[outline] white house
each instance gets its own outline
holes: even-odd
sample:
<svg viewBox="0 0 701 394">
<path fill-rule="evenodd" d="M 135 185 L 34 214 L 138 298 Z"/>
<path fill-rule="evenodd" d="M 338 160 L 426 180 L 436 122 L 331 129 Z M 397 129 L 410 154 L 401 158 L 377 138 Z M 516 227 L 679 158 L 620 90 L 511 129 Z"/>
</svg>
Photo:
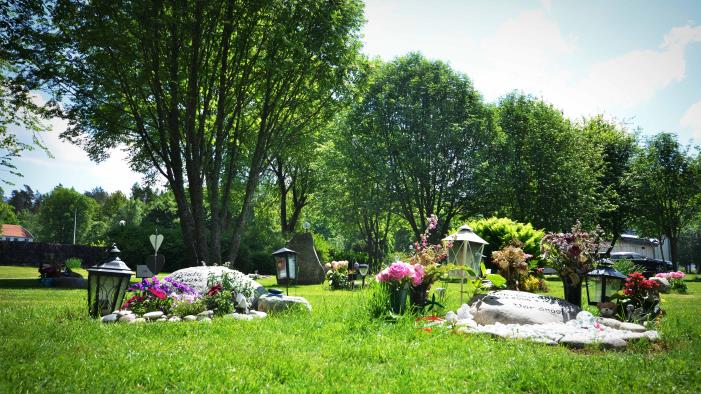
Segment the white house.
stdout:
<svg viewBox="0 0 701 394">
<path fill-rule="evenodd" d="M 625 233 L 627 234 L 622 234 L 614 246 L 611 252 L 632 252 L 637 253 L 652 259 L 659 259 L 670 260 L 670 249 L 669 242 L 665 242 L 661 245 L 657 239 L 651 238 L 641 238 L 632 233 Z"/>
<path fill-rule="evenodd" d="M 33 235 L 26 229 L 20 225 L 6 224 L 2 224 L 2 234 L 0 234 L 0 240 L 10 241 L 25 242 L 33 242 Z"/>
</svg>

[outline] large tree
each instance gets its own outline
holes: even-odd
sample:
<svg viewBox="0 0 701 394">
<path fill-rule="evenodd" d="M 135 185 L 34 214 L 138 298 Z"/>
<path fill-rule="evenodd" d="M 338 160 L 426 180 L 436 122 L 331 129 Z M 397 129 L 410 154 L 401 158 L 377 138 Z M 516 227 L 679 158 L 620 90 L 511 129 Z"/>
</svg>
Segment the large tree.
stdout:
<svg viewBox="0 0 701 394">
<path fill-rule="evenodd" d="M 166 179 L 176 200 L 184 240 L 192 263 L 202 260 L 220 261 L 226 247 L 231 261 L 236 259 L 245 226 L 251 215 L 256 187 L 272 153 L 341 98 L 355 63 L 359 47 L 358 32 L 362 18 L 362 5 L 356 0 L 322 2 L 305 0 L 239 1 L 232 0 L 158 1 L 84 1 L 60 0 L 50 10 L 53 17 L 52 29 L 44 31 L 39 77 L 48 77 L 55 94 L 62 98 L 70 125 L 63 136 L 84 146 L 94 160 L 104 159 L 111 147 L 120 144 L 130 149 L 132 167 L 143 172 L 155 171 Z M 222 245 L 223 234 L 229 234 L 230 245 Z M 239 195 L 232 192 L 237 184 L 243 189 Z"/>
<path fill-rule="evenodd" d="M 679 259 L 678 243 L 681 232 L 685 227 L 701 209 L 701 154 L 694 157 L 689 153 L 689 147 L 681 146 L 674 135 L 669 133 L 660 133 L 650 138 L 641 154 L 636 157 L 633 164 L 633 171 L 635 175 L 635 190 L 637 215 L 636 226 L 640 233 L 657 237 L 664 236 L 670 244 L 670 259 L 676 267 Z"/>
<path fill-rule="evenodd" d="M 598 172 L 597 193 L 599 197 L 600 210 L 597 222 L 605 232 L 611 242 L 607 252 L 610 253 L 621 234 L 629 228 L 633 217 L 636 211 L 633 191 L 634 187 L 631 174 L 631 168 L 632 162 L 638 150 L 637 141 L 635 135 L 629 133 L 623 128 L 605 119 L 601 115 L 584 121 L 583 131 L 602 160 L 598 163 L 602 166 Z"/>
<path fill-rule="evenodd" d="M 436 237 L 447 232 L 455 215 L 475 212 L 479 206 L 482 169 L 487 160 L 487 147 L 493 140 L 491 114 L 467 76 L 453 70 L 444 62 L 428 60 L 419 54 L 413 53 L 381 66 L 372 78 L 367 93 L 351 110 L 343 130 L 354 149 L 350 154 L 359 161 L 372 160 L 367 169 L 369 178 L 378 183 L 378 191 L 397 203 L 398 212 L 408 222 L 416 237 L 423 233 L 430 215 L 435 213 L 440 219 Z M 367 187 L 375 188 L 374 184 L 368 183 Z"/>
<path fill-rule="evenodd" d="M 513 92 L 501 99 L 498 105 L 499 115 L 499 125 L 503 135 L 496 158 L 491 187 L 493 199 L 499 200 L 503 214 L 519 222 L 532 223 L 535 227 L 555 231 L 568 230 L 579 218 L 588 225 L 595 224 L 599 207 L 597 203 L 597 180 L 601 170 L 600 156 L 589 141 L 555 108 L 539 99 Z"/>
<path fill-rule="evenodd" d="M 93 217 L 97 209 L 97 204 L 93 199 L 82 194 L 71 188 L 69 189 L 59 185 L 46 195 L 39 212 L 41 223 L 41 237 L 43 241 L 68 244 L 73 243 L 74 235 L 77 243 L 83 243 L 89 236 L 88 232 L 93 223 Z"/>
<path fill-rule="evenodd" d="M 6 173 L 17 176 L 23 176 L 17 170 L 14 162 L 23 152 L 32 150 L 38 147 L 50 155 L 42 142 L 41 135 L 48 127 L 44 120 L 56 112 L 55 102 L 51 101 L 45 102 L 33 91 L 42 85 L 33 78 L 27 78 L 27 74 L 36 71 L 31 59 L 34 55 L 31 51 L 32 43 L 36 36 L 36 26 L 46 22 L 42 1 L 38 0 L 11 1 L 0 0 L 0 181 L 11 185 Z M 23 128 L 31 137 L 31 141 L 18 138 L 16 131 Z"/>
</svg>

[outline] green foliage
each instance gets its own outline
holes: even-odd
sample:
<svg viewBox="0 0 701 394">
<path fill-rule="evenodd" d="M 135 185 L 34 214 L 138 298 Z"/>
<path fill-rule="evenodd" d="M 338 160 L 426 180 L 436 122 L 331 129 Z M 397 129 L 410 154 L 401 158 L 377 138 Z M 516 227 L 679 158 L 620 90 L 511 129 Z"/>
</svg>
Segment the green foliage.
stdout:
<svg viewBox="0 0 701 394">
<path fill-rule="evenodd" d="M 411 53 L 374 68 L 367 90 L 359 101 L 352 106 L 343 126 L 340 148 L 343 155 L 348 158 L 348 170 L 362 173 L 361 192 L 370 194 L 363 199 L 387 200 L 393 202 L 382 206 L 396 205 L 398 214 L 410 225 L 416 239 L 425 230 L 430 213 L 439 217 L 439 228 L 431 243 L 447 232 L 452 217 L 461 212 L 472 212 L 478 210 L 477 203 L 481 197 L 479 185 L 483 184 L 482 169 L 487 160 L 487 149 L 495 137 L 491 113 L 467 76 L 456 71 L 442 61 L 431 61 L 417 53 Z"/>
<path fill-rule="evenodd" d="M 74 270 L 80 268 L 82 264 L 82 260 L 79 258 L 72 257 L 74 258 L 70 258 L 65 261 L 65 266 L 67 269 Z"/>
<path fill-rule="evenodd" d="M 483 253 L 486 257 L 487 261 L 491 261 L 492 252 L 502 249 L 512 242 L 517 241 L 521 243 L 524 252 L 533 256 L 528 262 L 532 268 L 541 263 L 540 258 L 540 241 L 545 234 L 544 231 L 535 229 L 530 223 L 525 224 L 517 222 L 508 218 L 502 218 L 493 217 L 489 218 L 470 221 L 469 225 L 475 233 L 489 243 L 485 245 Z"/>
<path fill-rule="evenodd" d="M 506 288 L 506 284 L 507 282 L 506 278 L 501 275 L 497 274 L 486 274 L 486 279 L 490 281 L 494 286 L 495 288 L 499 289 Z"/>
<path fill-rule="evenodd" d="M 234 312 L 235 308 L 234 300 L 232 291 L 228 290 L 222 290 L 213 294 L 209 294 L 204 296 L 203 301 L 206 306 L 208 310 L 212 310 L 216 316 L 223 316 Z"/>
<path fill-rule="evenodd" d="M 612 267 L 623 274 L 627 275 L 633 272 L 642 272 L 646 269 L 637 265 L 633 261 L 626 259 L 617 259 L 612 261 Z"/>
<path fill-rule="evenodd" d="M 491 177 L 493 181 L 487 191 L 498 211 L 517 221 L 531 223 L 537 228 L 558 231 L 569 229 L 579 217 L 586 226 L 595 225 L 600 207 L 597 189 L 602 170 L 601 157 L 594 144 L 557 109 L 538 98 L 513 92 L 501 99 L 498 104 L 498 122 L 502 136 L 491 164 Z"/>
<path fill-rule="evenodd" d="M 701 154 L 691 155 L 688 147 L 680 145 L 675 135 L 667 133 L 661 133 L 648 140 L 642 153 L 635 158 L 632 168 L 634 178 L 637 214 L 635 224 L 640 235 L 654 237 L 659 239 L 668 238 L 670 245 L 671 259 L 674 264 L 678 263 L 678 244 L 680 233 L 701 210 Z"/>
<path fill-rule="evenodd" d="M 0 201 L 0 224 L 18 224 L 18 219 L 15 212 L 15 208 L 11 205 Z"/>
<path fill-rule="evenodd" d="M 172 315 L 183 317 L 189 315 L 196 315 L 208 309 L 204 299 L 200 298 L 191 303 L 186 301 L 178 302 L 176 301 L 173 305 L 171 312 Z"/>
<path fill-rule="evenodd" d="M 76 243 L 85 243 L 89 236 L 88 232 L 93 222 L 93 217 L 97 209 L 97 203 L 93 199 L 82 194 L 76 191 L 72 188 L 68 189 L 59 185 L 50 192 L 44 199 L 40 211 L 41 225 L 41 238 L 47 242 L 54 242 L 66 244 L 73 244 L 73 237 L 74 223 L 76 228 Z"/>
</svg>

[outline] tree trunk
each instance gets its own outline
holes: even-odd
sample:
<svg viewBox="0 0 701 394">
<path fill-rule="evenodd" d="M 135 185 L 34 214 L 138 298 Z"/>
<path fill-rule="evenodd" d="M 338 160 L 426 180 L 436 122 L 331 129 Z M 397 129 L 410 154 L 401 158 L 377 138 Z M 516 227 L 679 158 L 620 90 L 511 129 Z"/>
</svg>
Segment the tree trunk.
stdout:
<svg viewBox="0 0 701 394">
<path fill-rule="evenodd" d="M 669 239 L 670 249 L 670 258 L 672 262 L 673 268 L 671 268 L 675 271 L 678 271 L 678 240 L 676 236 L 669 236 L 668 239 Z"/>
</svg>

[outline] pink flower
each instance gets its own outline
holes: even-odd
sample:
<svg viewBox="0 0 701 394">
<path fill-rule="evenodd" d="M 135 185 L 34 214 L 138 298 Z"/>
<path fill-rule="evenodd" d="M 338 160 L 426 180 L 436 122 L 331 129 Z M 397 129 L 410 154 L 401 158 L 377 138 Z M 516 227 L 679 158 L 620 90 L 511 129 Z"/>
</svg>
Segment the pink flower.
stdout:
<svg viewBox="0 0 701 394">
<path fill-rule="evenodd" d="M 376 279 L 380 282 L 402 282 L 403 280 L 411 278 L 414 274 L 414 268 L 409 264 L 402 262 L 395 262 L 381 272 L 377 274 Z"/>
<path fill-rule="evenodd" d="M 423 280 L 424 274 L 425 276 L 425 271 L 424 267 L 420 264 L 416 264 L 413 266 L 414 274 L 412 277 L 412 284 L 413 286 L 417 286 L 421 284 Z"/>
</svg>

